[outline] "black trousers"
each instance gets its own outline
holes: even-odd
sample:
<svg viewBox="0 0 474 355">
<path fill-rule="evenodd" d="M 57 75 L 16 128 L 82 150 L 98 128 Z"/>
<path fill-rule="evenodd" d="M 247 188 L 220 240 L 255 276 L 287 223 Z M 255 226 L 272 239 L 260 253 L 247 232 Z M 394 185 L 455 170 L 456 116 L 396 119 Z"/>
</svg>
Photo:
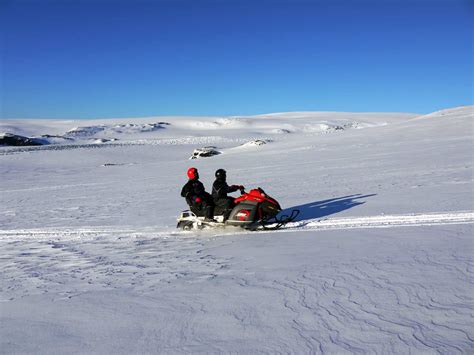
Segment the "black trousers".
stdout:
<svg viewBox="0 0 474 355">
<path fill-rule="evenodd" d="M 232 210 L 235 205 L 234 200 L 234 198 L 230 197 L 225 197 L 227 198 L 223 198 L 215 200 L 214 199 L 215 207 L 215 214 L 218 215 L 223 215 L 224 219 L 224 221 L 227 220 Z"/>
<path fill-rule="evenodd" d="M 188 204 L 192 212 L 196 214 L 198 216 L 203 216 L 210 219 L 214 218 L 214 210 L 215 206 L 214 201 L 212 197 L 209 193 L 205 193 L 198 197 L 202 200 L 199 202 L 192 202 L 188 201 Z"/>
</svg>

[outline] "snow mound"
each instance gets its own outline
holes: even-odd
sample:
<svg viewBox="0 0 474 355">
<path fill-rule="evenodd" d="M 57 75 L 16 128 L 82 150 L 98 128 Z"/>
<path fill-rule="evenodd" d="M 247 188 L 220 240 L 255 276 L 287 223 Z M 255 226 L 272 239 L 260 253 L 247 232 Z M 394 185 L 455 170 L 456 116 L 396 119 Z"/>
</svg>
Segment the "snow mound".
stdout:
<svg viewBox="0 0 474 355">
<path fill-rule="evenodd" d="M 276 128 L 269 131 L 270 134 L 286 134 L 293 133 L 290 130 L 286 129 L 278 128 Z"/>
<path fill-rule="evenodd" d="M 303 132 L 310 133 L 332 133 L 337 131 L 341 131 L 349 129 L 356 129 L 361 128 L 365 126 L 361 125 L 357 122 L 350 122 L 340 125 L 327 122 L 321 122 L 314 124 L 307 124 L 303 126 Z"/>
<path fill-rule="evenodd" d="M 117 139 L 113 139 L 97 138 L 99 139 L 94 139 L 93 142 L 95 144 L 100 144 L 110 142 L 117 141 Z"/>
<path fill-rule="evenodd" d="M 49 144 L 60 144 L 69 143 L 74 141 L 74 139 L 70 137 L 67 137 L 56 135 L 43 134 L 42 136 L 41 134 L 41 139 L 45 141 Z"/>
<path fill-rule="evenodd" d="M 270 142 L 270 140 L 264 140 L 256 139 L 258 140 L 253 140 L 243 144 L 241 147 L 252 147 L 264 145 Z"/>
<path fill-rule="evenodd" d="M 420 120 L 437 118 L 452 119 L 464 119 L 468 117 L 474 118 L 474 106 L 462 106 L 454 108 L 445 109 L 428 114 L 416 117 L 414 120 Z"/>
<path fill-rule="evenodd" d="M 151 132 L 163 129 L 166 127 L 163 127 L 171 124 L 167 122 L 156 122 L 158 123 L 134 124 L 136 123 L 118 124 L 108 128 L 107 130 L 112 131 L 116 133 L 130 133 Z"/>
<path fill-rule="evenodd" d="M 81 138 L 85 137 L 89 137 L 94 135 L 105 130 L 106 126 L 105 125 L 102 125 L 98 126 L 92 126 L 76 127 L 70 130 L 64 134 L 64 136 L 69 137 Z"/>
<path fill-rule="evenodd" d="M 97 135 L 98 133 L 102 133 L 107 135 L 112 134 L 130 134 L 137 133 L 152 132 L 163 129 L 170 123 L 164 122 L 158 122 L 156 123 L 147 123 L 141 124 L 135 123 L 131 123 L 108 125 L 98 125 L 92 126 L 76 127 L 66 132 L 64 136 L 68 137 L 81 138 L 89 137 Z"/>
<path fill-rule="evenodd" d="M 239 118 L 221 118 L 214 121 L 218 124 L 222 126 L 232 126 L 241 125 L 243 122 L 243 120 Z"/>
<path fill-rule="evenodd" d="M 219 118 L 211 120 L 207 120 L 193 121 L 187 123 L 187 126 L 192 129 L 200 130 L 204 130 L 208 129 L 213 130 L 222 129 L 226 129 L 245 128 L 249 123 L 245 119 L 233 117 L 231 118 Z"/>
<path fill-rule="evenodd" d="M 188 159 L 196 159 L 204 157 L 209 157 L 221 154 L 221 152 L 217 151 L 215 146 L 206 146 L 208 147 L 198 148 L 194 150 L 192 156 Z"/>
</svg>

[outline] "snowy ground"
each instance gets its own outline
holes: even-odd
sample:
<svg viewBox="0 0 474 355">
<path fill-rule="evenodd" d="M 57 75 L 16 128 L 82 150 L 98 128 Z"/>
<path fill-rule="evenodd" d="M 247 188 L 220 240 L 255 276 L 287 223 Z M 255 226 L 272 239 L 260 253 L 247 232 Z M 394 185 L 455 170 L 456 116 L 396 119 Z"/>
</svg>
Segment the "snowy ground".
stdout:
<svg viewBox="0 0 474 355">
<path fill-rule="evenodd" d="M 1 182 L 0 192 L 0 353 L 128 353 L 161 352 L 408 353 L 474 353 L 474 257 L 473 222 L 474 107 L 462 107 L 421 116 L 415 114 L 287 113 L 245 117 L 164 117 L 141 119 L 89 121 L 1 120 L 0 131 L 43 138 L 53 144 L 37 147 L 0 147 Z M 234 230 L 183 232 L 175 230 L 176 217 L 186 206 L 179 194 L 188 167 L 196 165 L 206 186 L 210 187 L 215 169 L 226 168 L 230 182 L 252 187 L 261 186 L 287 209 L 298 208 L 303 212 L 286 230 L 254 233 Z M 188 160 L 195 148 L 212 145 L 222 154 L 213 157 Z M 247 144 L 257 139 L 267 142 L 262 145 Z"/>
</svg>

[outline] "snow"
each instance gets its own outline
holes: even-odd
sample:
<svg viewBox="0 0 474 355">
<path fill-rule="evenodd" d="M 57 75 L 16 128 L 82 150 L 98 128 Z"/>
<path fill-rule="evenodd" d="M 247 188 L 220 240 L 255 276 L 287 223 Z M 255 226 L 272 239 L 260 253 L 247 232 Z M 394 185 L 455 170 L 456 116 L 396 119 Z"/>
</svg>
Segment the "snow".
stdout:
<svg viewBox="0 0 474 355">
<path fill-rule="evenodd" d="M 241 117 L 159 117 L 84 121 L 28 120 L 1 120 L 0 131 L 32 137 L 52 135 L 50 145 L 35 147 L 1 147 L 0 222 L 0 353 L 184 353 L 196 352 L 283 353 L 473 353 L 474 280 L 473 239 L 474 208 L 473 165 L 474 107 L 467 105 L 430 114 L 297 112 Z M 286 229 L 277 231 L 247 232 L 236 229 L 194 232 L 176 231 L 176 216 L 187 206 L 179 194 L 191 163 L 196 166 L 207 189 L 211 186 L 215 169 L 226 168 L 229 182 L 251 188 L 259 186 L 280 202 L 286 213 L 298 207 L 301 216 Z M 189 161 L 192 150 L 213 145 L 221 154 Z"/>
</svg>

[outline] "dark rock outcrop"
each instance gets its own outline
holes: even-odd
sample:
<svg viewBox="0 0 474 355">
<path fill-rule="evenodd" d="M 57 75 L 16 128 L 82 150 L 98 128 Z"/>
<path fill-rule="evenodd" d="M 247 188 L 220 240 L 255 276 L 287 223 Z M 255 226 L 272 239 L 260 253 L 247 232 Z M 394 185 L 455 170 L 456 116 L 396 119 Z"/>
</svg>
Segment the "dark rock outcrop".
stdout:
<svg viewBox="0 0 474 355">
<path fill-rule="evenodd" d="M 199 148 L 195 149 L 192 156 L 188 159 L 196 159 L 204 157 L 210 157 L 215 155 L 222 154 L 218 151 L 217 151 L 215 146 L 206 146 L 208 147 Z"/>
<path fill-rule="evenodd" d="M 2 133 L 4 134 L 0 134 L 0 145 L 9 146 L 36 146 L 43 145 L 47 144 L 47 142 L 43 140 L 36 138 L 31 138 L 13 134 L 9 133 Z"/>
</svg>

